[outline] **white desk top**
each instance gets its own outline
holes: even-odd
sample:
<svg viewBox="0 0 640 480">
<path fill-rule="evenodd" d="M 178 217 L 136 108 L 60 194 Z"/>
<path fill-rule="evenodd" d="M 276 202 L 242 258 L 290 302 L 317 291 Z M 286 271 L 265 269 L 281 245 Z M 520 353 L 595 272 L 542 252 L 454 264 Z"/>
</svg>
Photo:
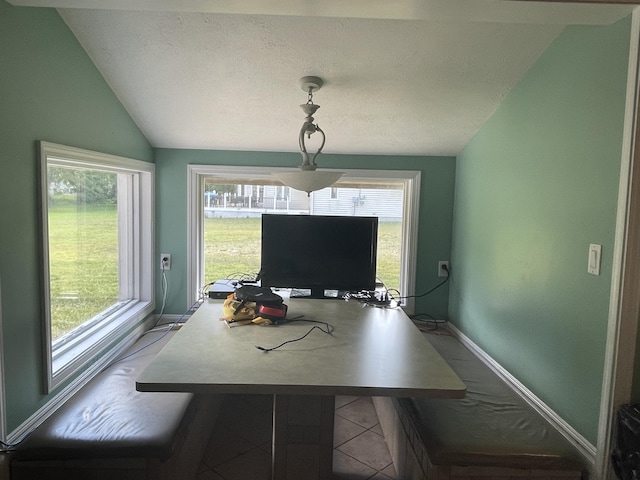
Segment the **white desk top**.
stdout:
<svg viewBox="0 0 640 480">
<path fill-rule="evenodd" d="M 260 351 L 254 346 L 274 347 L 285 341 L 301 337 L 317 324 L 301 321 L 275 326 L 246 325 L 229 328 L 219 319 L 222 315 L 222 300 L 207 300 L 139 376 L 136 387 L 140 391 L 177 391 L 219 393 L 237 393 L 305 395 L 351 395 L 462 398 L 467 388 L 401 309 L 366 307 L 355 301 L 332 300 L 286 299 L 289 320 L 303 314 L 305 319 L 326 322 L 333 327 L 332 335 L 328 335 L 316 329 L 305 338 L 269 352 Z"/>
</svg>

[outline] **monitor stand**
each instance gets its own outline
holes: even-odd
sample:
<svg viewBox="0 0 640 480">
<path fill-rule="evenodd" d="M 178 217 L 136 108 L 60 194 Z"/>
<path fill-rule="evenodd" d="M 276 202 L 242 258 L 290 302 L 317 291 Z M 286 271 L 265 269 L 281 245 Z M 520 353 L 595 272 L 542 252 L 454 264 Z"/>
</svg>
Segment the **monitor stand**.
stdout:
<svg viewBox="0 0 640 480">
<path fill-rule="evenodd" d="M 290 294 L 289 298 L 310 299 L 341 299 L 343 292 L 336 290 L 320 288 L 300 289 L 292 288 Z"/>
</svg>

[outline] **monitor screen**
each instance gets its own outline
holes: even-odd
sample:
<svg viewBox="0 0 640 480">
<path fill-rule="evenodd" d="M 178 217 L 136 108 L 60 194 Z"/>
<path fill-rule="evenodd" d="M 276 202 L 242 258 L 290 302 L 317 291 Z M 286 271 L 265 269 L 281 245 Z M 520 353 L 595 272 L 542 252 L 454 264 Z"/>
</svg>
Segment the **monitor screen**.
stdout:
<svg viewBox="0 0 640 480">
<path fill-rule="evenodd" d="M 307 294 L 313 298 L 326 298 L 325 290 L 350 291 L 375 290 L 376 272 L 378 217 L 357 217 L 262 214 L 261 261 L 260 279 L 263 286 L 308 290 Z"/>
</svg>

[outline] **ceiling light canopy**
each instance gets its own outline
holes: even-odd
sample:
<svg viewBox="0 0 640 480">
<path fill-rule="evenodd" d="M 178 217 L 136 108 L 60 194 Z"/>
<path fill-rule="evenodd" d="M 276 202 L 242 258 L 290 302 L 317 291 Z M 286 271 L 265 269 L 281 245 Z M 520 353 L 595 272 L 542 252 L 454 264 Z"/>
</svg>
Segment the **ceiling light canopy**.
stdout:
<svg viewBox="0 0 640 480">
<path fill-rule="evenodd" d="M 306 192 L 310 196 L 310 192 L 323 189 L 335 183 L 343 174 L 342 172 L 317 170 L 316 158 L 321 152 L 324 146 L 326 138 L 324 132 L 314 121 L 313 115 L 321 106 L 313 103 L 313 93 L 321 88 L 323 82 L 321 78 L 313 76 L 307 76 L 300 79 L 300 87 L 308 93 L 307 103 L 300 105 L 306 116 L 299 134 L 299 147 L 302 155 L 303 161 L 299 167 L 299 171 L 273 174 L 276 178 L 289 187 Z M 309 139 L 313 133 L 319 133 L 322 138 L 319 148 L 311 157 L 307 151 L 305 137 Z"/>
</svg>

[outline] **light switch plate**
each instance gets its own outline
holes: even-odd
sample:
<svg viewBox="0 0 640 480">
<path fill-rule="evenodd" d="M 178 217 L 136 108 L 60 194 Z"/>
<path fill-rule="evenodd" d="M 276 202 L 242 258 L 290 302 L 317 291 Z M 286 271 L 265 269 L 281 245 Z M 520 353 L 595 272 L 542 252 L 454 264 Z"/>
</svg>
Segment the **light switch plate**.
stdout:
<svg viewBox="0 0 640 480">
<path fill-rule="evenodd" d="M 588 274 L 598 275 L 600 274 L 601 254 L 601 250 L 602 246 L 598 244 L 589 244 L 588 263 Z"/>
</svg>

